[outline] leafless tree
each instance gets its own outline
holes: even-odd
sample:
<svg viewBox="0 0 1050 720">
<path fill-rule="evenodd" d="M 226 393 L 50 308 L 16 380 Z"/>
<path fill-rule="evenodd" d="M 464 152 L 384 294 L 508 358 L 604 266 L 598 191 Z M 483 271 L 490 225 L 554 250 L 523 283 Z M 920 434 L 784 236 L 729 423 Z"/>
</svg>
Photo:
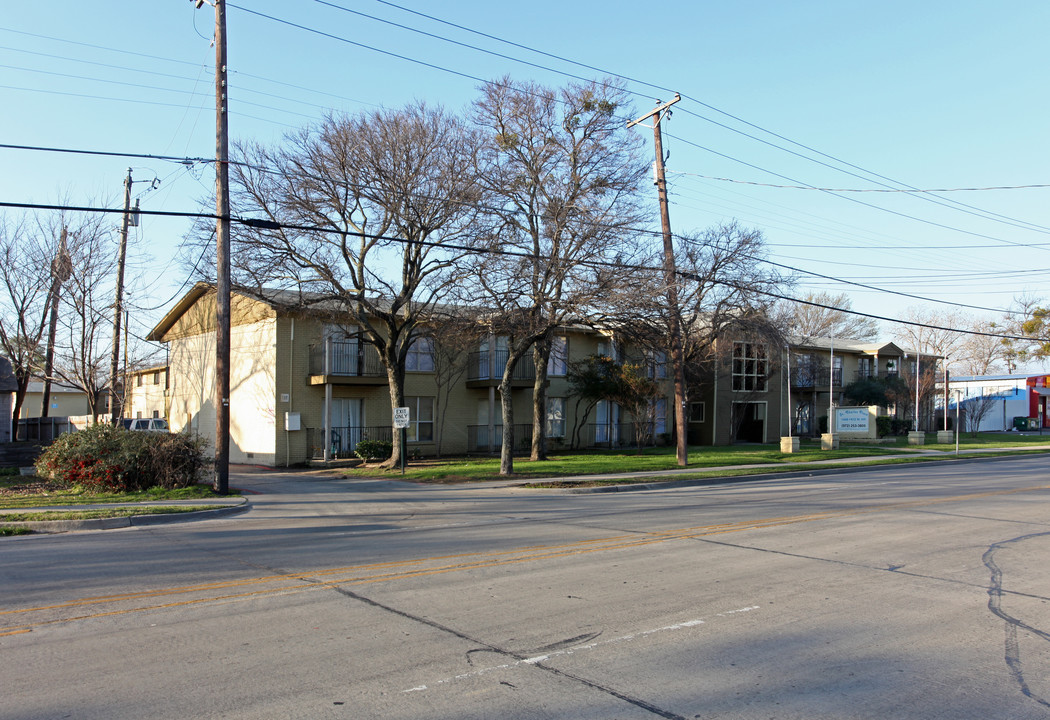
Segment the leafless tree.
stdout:
<svg viewBox="0 0 1050 720">
<path fill-rule="evenodd" d="M 961 423 L 963 427 L 958 428 L 960 433 L 964 428 L 976 438 L 983 420 L 994 407 L 1002 401 L 1002 397 L 994 395 L 981 395 L 963 399 L 960 408 Z"/>
<path fill-rule="evenodd" d="M 957 374 L 968 376 L 979 376 L 997 373 L 1008 368 L 1009 344 L 995 335 L 1005 334 L 1003 325 L 994 321 L 982 320 L 974 320 L 970 325 L 971 332 L 964 336 L 953 355 L 951 369 Z"/>
<path fill-rule="evenodd" d="M 60 315 L 55 375 L 63 385 L 81 390 L 86 394 L 94 419 L 111 380 L 112 327 L 117 246 L 113 243 L 104 215 L 82 217 L 69 231 L 71 274 L 63 286 L 63 310 Z"/>
<path fill-rule="evenodd" d="M 784 322 L 789 333 L 795 336 L 809 339 L 816 338 L 832 338 L 865 341 L 875 341 L 879 334 L 879 325 L 876 319 L 851 313 L 852 303 L 846 294 L 833 295 L 825 292 L 807 294 L 800 298 L 803 302 L 785 302 L 778 308 L 784 315 Z"/>
<path fill-rule="evenodd" d="M 474 232 L 472 221 L 482 193 L 474 174 L 476 138 L 462 121 L 440 109 L 420 104 L 347 117 L 330 116 L 318 125 L 290 135 L 276 148 L 249 142 L 238 146 L 231 174 L 233 211 L 265 221 L 234 233 L 235 282 L 247 292 L 261 292 L 266 286 L 298 289 L 304 308 L 337 305 L 340 315 L 357 323 L 366 340 L 376 347 L 389 380 L 391 407 L 403 406 L 406 356 L 432 311 L 456 281 L 457 260 Z M 387 465 L 397 466 L 404 450 L 395 432 L 393 453 Z"/>
<path fill-rule="evenodd" d="M 610 275 L 596 268 L 621 256 L 633 230 L 644 217 L 637 191 L 647 169 L 640 156 L 640 140 L 626 130 L 624 119 L 617 114 L 626 104 L 627 94 L 619 81 L 572 84 L 558 91 L 534 84 L 513 86 L 507 78 L 486 85 L 473 109 L 473 121 L 483 134 L 480 157 L 482 182 L 490 196 L 491 248 L 500 251 L 483 258 L 475 273 L 476 292 L 492 310 L 489 320 L 491 331 L 509 339 L 500 385 L 503 429 L 500 474 L 513 473 L 513 411 L 511 381 L 514 366 L 531 351 L 536 371 L 533 393 L 533 459 L 545 458 L 547 367 L 551 336 L 560 325 L 602 303 L 610 290 Z"/>
<path fill-rule="evenodd" d="M 42 370 L 44 349 L 43 341 L 48 322 L 52 284 L 51 263 L 57 253 L 59 237 L 51 238 L 39 233 L 28 217 L 10 218 L 5 216 L 0 221 L 0 277 L 3 283 L 3 301 L 0 307 L 0 346 L 4 355 L 11 361 L 17 385 L 13 409 L 12 428 L 16 428 L 29 383 L 33 376 Z"/>
<path fill-rule="evenodd" d="M 766 255 L 764 235 L 759 230 L 742 227 L 734 221 L 711 227 L 704 232 L 682 235 L 676 251 L 680 319 L 688 385 L 694 387 L 712 383 L 715 377 L 732 371 L 733 338 L 763 345 L 768 349 L 769 361 L 775 363 L 785 342 L 785 332 L 774 309 L 775 299 L 790 287 L 790 282 L 761 261 Z M 669 356 L 669 309 L 663 299 L 666 294 L 662 272 L 652 263 L 653 271 L 635 274 L 638 285 L 622 288 L 614 303 L 619 313 L 616 323 L 623 333 L 637 344 L 662 351 Z"/>
<path fill-rule="evenodd" d="M 431 347 L 437 391 L 438 417 L 435 440 L 438 455 L 441 455 L 446 426 L 445 420 L 451 391 L 465 375 L 469 365 L 469 352 L 477 347 L 483 333 L 475 316 L 476 308 L 456 308 L 441 323 L 440 330 L 433 326 L 429 328 L 429 333 L 425 336 Z"/>
</svg>

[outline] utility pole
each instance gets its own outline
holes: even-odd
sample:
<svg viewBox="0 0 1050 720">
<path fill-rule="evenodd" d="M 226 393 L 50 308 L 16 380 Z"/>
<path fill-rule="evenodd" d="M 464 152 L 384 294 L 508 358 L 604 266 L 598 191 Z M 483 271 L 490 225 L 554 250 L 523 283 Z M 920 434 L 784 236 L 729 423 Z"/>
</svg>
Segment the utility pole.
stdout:
<svg viewBox="0 0 1050 720">
<path fill-rule="evenodd" d="M 119 399 L 117 385 L 119 368 L 120 350 L 121 323 L 123 312 L 123 304 L 122 300 L 128 230 L 130 221 L 132 180 L 132 171 L 130 167 L 125 181 L 124 198 L 124 209 L 120 234 L 120 239 L 113 328 L 113 347 L 111 361 L 110 388 L 111 423 L 117 425 L 122 413 L 121 403 Z"/>
<path fill-rule="evenodd" d="M 72 267 L 67 248 L 67 230 L 64 226 L 61 231 L 59 247 L 51 265 L 52 282 L 49 294 L 50 314 L 48 341 L 46 348 L 42 405 L 40 417 L 46 419 L 49 415 L 50 399 L 54 362 L 55 345 L 57 332 L 58 310 L 61 284 L 70 278 Z"/>
<path fill-rule="evenodd" d="M 686 412 L 686 389 L 683 345 L 677 283 L 677 277 L 669 216 L 662 143 L 661 120 L 670 114 L 669 107 L 681 100 L 677 92 L 673 100 L 659 105 L 651 112 L 627 124 L 628 129 L 652 116 L 654 134 L 656 183 L 658 191 L 663 237 L 663 266 L 669 310 L 669 326 L 675 395 L 675 420 L 677 431 L 677 465 L 684 467 L 688 463 Z"/>
<path fill-rule="evenodd" d="M 214 0 L 216 29 L 215 34 L 216 68 L 215 83 L 216 105 L 216 202 L 217 224 L 216 230 L 217 256 L 216 373 L 216 407 L 215 472 L 213 488 L 220 495 L 228 494 L 229 464 L 231 316 L 231 297 L 229 167 L 229 152 L 227 54 L 225 0 Z M 202 0 L 197 0 L 198 8 Z"/>
</svg>

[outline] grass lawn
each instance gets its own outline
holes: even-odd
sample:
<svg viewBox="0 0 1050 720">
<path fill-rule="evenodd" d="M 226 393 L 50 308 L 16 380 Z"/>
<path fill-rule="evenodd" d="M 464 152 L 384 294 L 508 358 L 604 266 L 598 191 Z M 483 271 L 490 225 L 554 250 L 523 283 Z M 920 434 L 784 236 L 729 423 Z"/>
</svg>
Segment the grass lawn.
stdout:
<svg viewBox="0 0 1050 720">
<path fill-rule="evenodd" d="M 0 512 L 0 522 L 16 522 L 66 520 L 76 520 L 130 517 L 139 515 L 156 514 L 175 514 L 215 509 L 212 505 L 190 506 L 145 506 L 108 508 L 97 510 L 70 511 L 60 510 L 49 510 L 36 512 L 14 513 L 6 513 Z"/>
<path fill-rule="evenodd" d="M 217 497 L 209 485 L 202 485 L 172 490 L 157 488 L 131 493 L 90 493 L 78 487 L 66 487 L 53 483 L 43 481 L 35 476 L 0 476 L 0 510 L 51 506 L 58 505 L 85 505 L 107 503 L 129 503 L 149 501 L 184 500 Z"/>
<path fill-rule="evenodd" d="M 821 451 L 818 441 L 803 442 L 799 453 L 781 454 L 778 445 L 748 445 L 690 448 L 688 463 L 690 468 L 710 469 L 734 465 L 771 464 L 790 466 L 818 461 L 841 460 L 879 456 L 896 456 L 871 462 L 910 462 L 929 458 L 915 455 L 915 450 L 932 450 L 954 455 L 955 444 L 934 445 L 936 434 L 930 434 L 926 446 L 909 446 L 906 437 L 896 438 L 893 444 L 843 444 L 837 451 Z M 523 479 L 633 472 L 647 472 L 678 469 L 674 448 L 649 448 L 640 453 L 632 449 L 609 452 L 584 452 L 569 454 L 552 454 L 548 461 L 530 462 L 526 456 L 516 457 L 514 465 L 515 477 Z M 446 460 L 412 461 L 406 468 L 404 479 L 417 482 L 444 483 L 475 482 L 501 479 L 498 458 L 451 458 Z M 980 449 L 1013 448 L 1024 445 L 1050 444 L 1050 435 L 982 433 L 976 438 L 964 436 L 960 439 L 960 451 Z M 400 470 L 386 471 L 373 466 L 341 471 L 348 477 L 382 477 L 401 480 Z M 751 473 L 734 470 L 701 472 L 687 477 L 712 477 L 769 472 L 757 469 Z M 651 482 L 659 478 L 645 478 L 640 482 Z"/>
</svg>

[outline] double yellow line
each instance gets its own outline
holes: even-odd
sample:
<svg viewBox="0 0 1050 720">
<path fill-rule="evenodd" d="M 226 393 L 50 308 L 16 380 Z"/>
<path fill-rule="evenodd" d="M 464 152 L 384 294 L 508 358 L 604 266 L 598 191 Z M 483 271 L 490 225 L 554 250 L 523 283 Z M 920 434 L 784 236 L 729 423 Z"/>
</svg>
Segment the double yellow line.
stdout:
<svg viewBox="0 0 1050 720">
<path fill-rule="evenodd" d="M 333 587 L 372 584 L 580 555 L 634 548 L 672 541 L 844 517 L 883 512 L 990 497 L 1050 489 L 1050 484 L 1010 490 L 992 491 L 938 498 L 804 514 L 697 526 L 670 530 L 621 535 L 552 545 L 542 545 L 498 551 L 467 553 L 264 576 L 84 598 L 49 605 L 0 611 L 0 620 L 15 623 L 0 627 L 0 637 L 27 633 L 36 628 L 77 621 L 208 603 L 214 603 L 272 595 L 314 591 Z M 164 602 L 149 602 L 156 598 L 179 598 Z"/>
</svg>

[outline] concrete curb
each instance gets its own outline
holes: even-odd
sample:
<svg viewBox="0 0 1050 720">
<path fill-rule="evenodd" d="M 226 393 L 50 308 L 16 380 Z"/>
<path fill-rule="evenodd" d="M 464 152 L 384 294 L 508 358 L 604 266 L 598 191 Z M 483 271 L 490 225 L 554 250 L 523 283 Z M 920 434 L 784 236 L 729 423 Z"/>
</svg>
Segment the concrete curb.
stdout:
<svg viewBox="0 0 1050 720">
<path fill-rule="evenodd" d="M 250 510 L 250 501 L 246 498 L 240 498 L 237 504 L 222 505 L 215 508 L 184 513 L 142 514 L 128 517 L 73 520 L 31 521 L 4 521 L 4 525 L 27 528 L 35 532 L 44 533 L 56 533 L 89 530 L 104 530 L 124 528 L 136 526 L 148 526 L 205 520 L 233 515 Z M 170 507 L 178 503 L 154 503 Z M 182 501 L 186 504 L 199 504 L 191 502 Z M 37 512 L 43 509 L 32 509 Z"/>
<path fill-rule="evenodd" d="M 727 484 L 762 480 L 806 477 L 898 469 L 903 466 L 914 466 L 918 462 L 912 462 L 880 464 L 861 466 L 830 468 L 813 468 L 742 475 L 727 475 L 720 477 L 687 479 L 645 483 L 635 483 L 578 488 L 529 488 L 527 489 L 560 490 L 569 494 L 627 492 Z M 942 459 L 919 461 L 924 465 L 940 465 L 952 463 L 990 462 L 1017 459 L 1016 455 L 998 455 L 990 457 L 961 456 L 957 459 Z M 695 469 L 694 472 L 719 471 L 718 467 L 714 468 Z M 581 476 L 575 480 L 586 482 L 586 476 Z M 723 467 L 722 470 L 732 469 Z"/>
</svg>

